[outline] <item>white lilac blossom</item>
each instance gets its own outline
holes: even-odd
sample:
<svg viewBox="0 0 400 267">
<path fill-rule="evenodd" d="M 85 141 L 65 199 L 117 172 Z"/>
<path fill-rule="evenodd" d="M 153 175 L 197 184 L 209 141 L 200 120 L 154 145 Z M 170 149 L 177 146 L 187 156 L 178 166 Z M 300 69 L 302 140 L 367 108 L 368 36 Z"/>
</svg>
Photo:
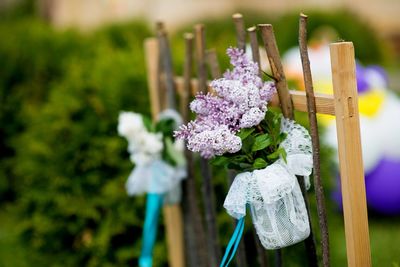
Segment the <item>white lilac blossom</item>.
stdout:
<svg viewBox="0 0 400 267">
<path fill-rule="evenodd" d="M 143 119 L 141 115 L 136 113 L 130 112 L 121 112 L 119 116 L 118 131 L 121 136 L 125 137 L 128 141 L 128 151 L 131 155 L 130 160 L 138 165 L 144 165 L 152 161 L 152 160 L 160 158 L 164 146 L 163 143 L 163 138 L 162 134 L 158 133 L 154 133 L 148 132 L 143 122 Z"/>
<path fill-rule="evenodd" d="M 118 133 L 122 136 L 128 138 L 137 134 L 137 133 L 145 130 L 145 128 L 141 115 L 136 113 L 130 112 L 120 112 L 119 116 Z"/>
<path fill-rule="evenodd" d="M 195 120 L 190 122 L 186 125 L 181 126 L 179 130 L 175 132 L 175 137 L 187 140 L 187 145 L 188 149 L 194 152 L 200 152 L 201 156 L 208 158 L 226 153 L 235 153 L 241 149 L 241 142 L 240 138 L 234 135 L 242 128 L 249 128 L 258 125 L 264 118 L 267 108 L 267 103 L 272 97 L 276 90 L 273 82 L 263 82 L 258 75 L 259 72 L 258 65 L 247 58 L 243 51 L 237 48 L 229 48 L 227 51 L 231 63 L 234 67 L 232 71 L 227 71 L 223 78 L 211 81 L 211 86 L 215 92 L 206 94 L 199 93 L 190 105 L 190 109 L 197 115 Z"/>
</svg>

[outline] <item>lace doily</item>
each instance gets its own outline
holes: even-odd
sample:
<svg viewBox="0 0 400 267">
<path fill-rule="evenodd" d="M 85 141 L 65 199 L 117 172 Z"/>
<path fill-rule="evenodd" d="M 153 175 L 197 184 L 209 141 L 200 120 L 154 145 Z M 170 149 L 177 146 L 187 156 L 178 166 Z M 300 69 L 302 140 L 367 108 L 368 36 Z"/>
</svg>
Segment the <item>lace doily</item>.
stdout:
<svg viewBox="0 0 400 267">
<path fill-rule="evenodd" d="M 280 144 L 286 151 L 287 155 L 286 162 L 282 159 L 278 160 L 264 169 L 251 172 L 246 172 L 238 174 L 232 184 L 224 203 L 224 207 L 232 217 L 239 219 L 246 215 L 246 205 L 250 205 L 251 215 L 258 235 L 263 246 L 268 249 L 275 249 L 287 246 L 298 242 L 308 237 L 310 230 L 308 217 L 303 197 L 295 175 L 305 176 L 305 181 L 308 188 L 310 184 L 309 179 L 313 167 L 312 156 L 311 139 L 306 129 L 292 121 L 282 118 L 281 131 L 287 133 L 287 138 Z"/>
<path fill-rule="evenodd" d="M 169 191 L 179 184 L 180 181 L 186 177 L 186 166 L 180 166 L 174 167 L 168 164 L 161 160 L 155 160 L 150 163 L 145 165 L 137 165 L 130 174 L 126 183 L 126 188 L 128 195 L 132 196 L 135 195 L 139 195 L 145 193 L 165 193 Z"/>
</svg>

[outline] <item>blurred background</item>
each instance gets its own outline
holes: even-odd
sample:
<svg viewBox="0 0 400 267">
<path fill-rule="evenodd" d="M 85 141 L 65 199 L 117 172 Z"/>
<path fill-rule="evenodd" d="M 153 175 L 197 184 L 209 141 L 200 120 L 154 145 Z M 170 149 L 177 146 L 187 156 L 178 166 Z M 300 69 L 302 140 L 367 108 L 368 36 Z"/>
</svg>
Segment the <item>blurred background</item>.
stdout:
<svg viewBox="0 0 400 267">
<path fill-rule="evenodd" d="M 144 59 L 143 40 L 153 35 L 155 22 L 162 19 L 169 30 L 176 74 L 181 74 L 184 53 L 183 32 L 192 31 L 194 23 L 203 22 L 206 26 L 207 46 L 216 48 L 222 67 L 229 67 L 224 49 L 236 43 L 231 14 L 241 11 L 248 27 L 260 23 L 273 23 L 279 48 L 282 55 L 297 45 L 298 15 L 301 11 L 309 16 L 309 36 L 317 43 L 327 37 L 330 41 L 345 40 L 354 42 L 357 60 L 361 66 L 378 65 L 383 68 L 384 83 L 369 80 L 367 91 L 379 86 L 393 96 L 395 105 L 399 105 L 400 77 L 400 0 L 319 1 L 315 0 L 300 1 L 178 0 L 0 0 L 0 266 L 136 266 L 141 244 L 140 240 L 144 215 L 144 197 L 130 198 L 126 195 L 124 184 L 132 168 L 126 148 L 127 144 L 116 132 L 119 110 L 129 110 L 150 114 Z M 400 157 L 393 160 L 392 172 L 376 175 L 379 161 L 366 174 L 375 179 L 372 188 L 385 188 L 371 194 L 369 217 L 373 266 L 400 266 L 400 250 L 397 243 L 400 238 Z M 327 191 L 328 220 L 331 240 L 332 266 L 346 266 L 345 240 L 340 202 L 335 196 L 337 181 L 334 150 L 324 141 L 321 153 L 324 185 Z M 227 190 L 226 173 L 215 169 L 214 183 L 217 196 L 218 221 L 221 244 L 225 246 L 233 230 L 231 218 L 223 211 L 222 204 Z M 303 243 L 284 250 L 284 266 L 304 266 Z M 168 266 L 162 224 L 155 250 L 154 266 Z M 375 118 L 384 104 L 377 106 L 373 96 L 366 113 L 371 118 Z M 370 128 L 383 134 L 374 140 L 378 145 L 390 128 Z M 291 86 L 301 88 L 295 74 L 288 74 Z M 248 247 L 248 259 L 252 259 L 251 254 L 250 233 L 245 233 L 245 242 Z M 386 187 L 391 189 L 392 198 L 382 200 Z M 398 115 L 392 112 L 391 123 L 399 125 Z M 311 205 L 315 207 L 313 192 L 310 192 Z M 299 121 L 306 121 L 306 116 L 299 114 Z M 322 131 L 329 131 L 329 126 L 322 125 Z M 389 182 L 380 177 L 391 177 Z"/>
</svg>

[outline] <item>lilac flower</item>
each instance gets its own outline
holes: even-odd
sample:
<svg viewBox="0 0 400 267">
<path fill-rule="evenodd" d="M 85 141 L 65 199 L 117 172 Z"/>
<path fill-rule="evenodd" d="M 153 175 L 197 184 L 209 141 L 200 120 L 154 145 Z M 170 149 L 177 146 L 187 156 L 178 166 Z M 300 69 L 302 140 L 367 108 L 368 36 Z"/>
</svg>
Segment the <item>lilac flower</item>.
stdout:
<svg viewBox="0 0 400 267">
<path fill-rule="evenodd" d="M 211 86 L 214 90 L 214 94 L 198 94 L 190 105 L 191 110 L 197 114 L 196 119 L 181 127 L 175 133 L 175 137 L 187 140 L 187 146 L 189 150 L 196 152 L 200 152 L 201 156 L 208 158 L 226 153 L 235 153 L 241 149 L 241 142 L 240 138 L 234 135 L 242 128 L 249 128 L 259 124 L 264 118 L 267 107 L 267 103 L 272 97 L 276 90 L 274 83 L 269 82 L 265 82 L 258 76 L 259 70 L 257 64 L 248 59 L 242 50 L 235 48 L 228 48 L 227 53 L 231 59 L 230 62 L 234 67 L 232 71 L 227 71 L 223 78 L 211 81 Z"/>
<path fill-rule="evenodd" d="M 188 141 L 188 149 L 194 152 L 200 152 L 201 157 L 210 158 L 215 155 L 222 155 L 227 152 L 234 153 L 240 150 L 242 144 L 240 138 L 235 135 L 230 131 L 226 125 L 222 125 L 217 128 L 210 130 L 206 130 L 192 136 Z"/>
</svg>

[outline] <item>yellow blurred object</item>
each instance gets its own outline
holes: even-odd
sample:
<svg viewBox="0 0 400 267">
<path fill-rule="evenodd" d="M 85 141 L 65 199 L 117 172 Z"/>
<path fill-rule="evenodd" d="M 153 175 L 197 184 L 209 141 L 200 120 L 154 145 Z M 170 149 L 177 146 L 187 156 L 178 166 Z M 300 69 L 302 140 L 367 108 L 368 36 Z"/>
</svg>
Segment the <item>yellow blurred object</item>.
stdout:
<svg viewBox="0 0 400 267">
<path fill-rule="evenodd" d="M 383 104 L 386 97 L 385 92 L 382 90 L 373 89 L 365 93 L 359 95 L 358 102 L 359 111 L 361 116 L 369 117 L 373 117 L 377 115 L 378 111 L 381 109 Z M 318 120 L 322 125 L 327 126 L 334 121 L 335 117 L 330 115 L 320 114 L 318 116 Z M 331 90 L 328 90 L 326 85 L 321 87 L 317 87 L 317 92 L 331 94 Z M 318 89 L 323 87 L 323 90 Z"/>
<path fill-rule="evenodd" d="M 372 89 L 367 92 L 360 95 L 359 96 L 359 110 L 360 114 L 368 117 L 372 117 L 376 115 L 376 113 L 380 110 L 383 103 L 385 99 L 385 91 L 381 90 Z"/>
</svg>

